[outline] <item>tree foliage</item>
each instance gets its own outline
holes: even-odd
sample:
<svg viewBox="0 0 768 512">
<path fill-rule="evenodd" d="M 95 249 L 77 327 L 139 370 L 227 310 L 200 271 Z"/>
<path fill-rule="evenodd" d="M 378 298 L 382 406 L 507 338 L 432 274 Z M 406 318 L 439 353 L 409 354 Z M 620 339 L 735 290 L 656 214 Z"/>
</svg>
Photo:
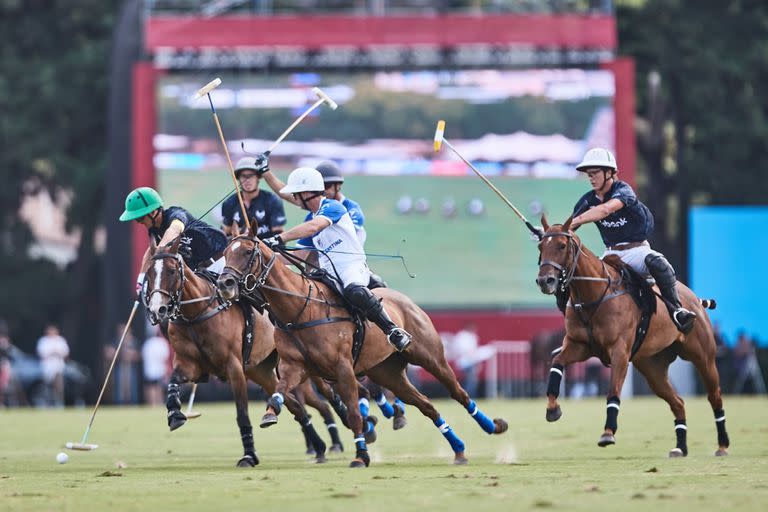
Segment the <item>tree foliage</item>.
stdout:
<svg viewBox="0 0 768 512">
<path fill-rule="evenodd" d="M 70 338 L 79 338 L 85 331 L 78 308 L 87 307 L 100 287 L 91 285 L 86 296 L 82 282 L 98 264 L 93 249 L 93 233 L 101 218 L 101 196 L 105 156 L 108 61 L 111 33 L 118 2 L 101 0 L 56 1 L 44 0 L 1 0 L 0 5 L 0 41 L 2 45 L 3 72 L 0 76 L 0 138 L 4 146 L 0 154 L 0 264 L 3 286 L 0 314 L 8 319 L 16 342 L 28 348 L 46 321 L 61 322 Z M 67 211 L 67 230 L 80 229 L 83 235 L 76 262 L 66 269 L 59 269 L 44 261 L 30 261 L 28 250 L 31 240 L 29 229 L 17 219 L 19 207 L 26 196 L 36 192 L 41 188 L 48 189 L 54 198 L 62 190 L 75 192 Z"/>
<path fill-rule="evenodd" d="M 649 0 L 638 6 L 619 6 L 617 13 L 620 53 L 635 58 L 637 72 L 638 138 L 642 169 L 647 175 L 647 184 L 643 192 L 663 228 L 657 231 L 660 244 L 675 255 L 676 264 L 684 267 L 688 208 L 691 204 L 765 204 L 768 188 L 768 153 L 763 150 L 768 136 L 768 92 L 764 85 L 768 76 L 768 4 L 755 0 L 704 0 L 693 2 L 678 0 Z"/>
</svg>

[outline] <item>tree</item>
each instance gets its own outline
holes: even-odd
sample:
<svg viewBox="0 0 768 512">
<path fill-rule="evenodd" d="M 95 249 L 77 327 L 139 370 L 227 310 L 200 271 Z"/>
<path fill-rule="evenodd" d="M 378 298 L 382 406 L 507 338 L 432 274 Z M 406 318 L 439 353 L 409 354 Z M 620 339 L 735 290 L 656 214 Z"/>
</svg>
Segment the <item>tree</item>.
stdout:
<svg viewBox="0 0 768 512">
<path fill-rule="evenodd" d="M 637 78 L 639 157 L 647 180 L 641 194 L 657 218 L 656 244 L 675 264 L 682 276 L 686 276 L 687 250 L 684 240 L 688 230 L 688 209 L 693 204 L 764 204 L 768 189 L 768 154 L 763 150 L 768 136 L 768 94 L 764 86 L 768 77 L 768 5 L 758 1 L 736 0 L 703 0 L 697 3 L 678 0 L 649 0 L 639 5 L 619 6 L 617 10 L 620 53 L 635 57 Z"/>
<path fill-rule="evenodd" d="M 3 72 L 0 78 L 0 107 L 4 114 L 0 123 L 0 134 L 4 147 L 0 155 L 0 233 L 0 265 L 4 290 L 0 314 L 8 318 L 16 341 L 29 348 L 47 320 L 60 321 L 76 356 L 87 348 L 86 322 L 97 314 L 100 288 L 89 284 L 88 275 L 97 275 L 98 259 L 94 249 L 94 237 L 100 218 L 105 152 L 108 54 L 117 1 L 79 0 L 75 2 L 53 2 L 42 0 L 0 0 L 0 38 L 3 50 Z M 67 269 L 58 269 L 48 262 L 32 260 L 28 254 L 31 238 L 28 228 L 18 220 L 18 210 L 24 199 L 42 188 L 47 189 L 54 198 L 62 191 L 72 192 L 72 200 L 67 209 L 67 229 L 82 232 L 76 260 Z"/>
</svg>

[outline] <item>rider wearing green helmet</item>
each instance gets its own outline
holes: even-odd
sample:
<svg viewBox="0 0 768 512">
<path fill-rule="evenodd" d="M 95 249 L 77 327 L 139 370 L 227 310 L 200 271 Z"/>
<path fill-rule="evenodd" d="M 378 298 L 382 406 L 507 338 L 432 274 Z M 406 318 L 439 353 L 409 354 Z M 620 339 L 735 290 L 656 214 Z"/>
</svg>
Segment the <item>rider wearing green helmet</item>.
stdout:
<svg viewBox="0 0 768 512">
<path fill-rule="evenodd" d="M 162 199 L 157 191 L 149 187 L 140 187 L 130 192 L 125 201 L 125 211 L 119 216 L 120 221 L 136 221 L 147 228 L 148 234 L 157 246 L 166 245 L 181 235 L 184 243 L 179 251 L 186 263 L 193 269 L 204 267 L 218 273 L 223 269 L 223 251 L 226 247 L 226 236 L 219 230 L 196 218 L 184 208 L 173 206 L 164 209 Z M 143 261 L 148 261 L 149 250 L 148 248 Z M 143 272 L 139 277 L 139 286 L 143 281 Z"/>
</svg>

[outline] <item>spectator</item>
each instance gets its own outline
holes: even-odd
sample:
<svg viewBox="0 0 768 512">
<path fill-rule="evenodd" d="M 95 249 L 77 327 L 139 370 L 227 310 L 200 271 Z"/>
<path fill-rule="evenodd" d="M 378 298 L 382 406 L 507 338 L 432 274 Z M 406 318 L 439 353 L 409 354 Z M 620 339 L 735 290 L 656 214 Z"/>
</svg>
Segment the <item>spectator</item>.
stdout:
<svg viewBox="0 0 768 512">
<path fill-rule="evenodd" d="M 495 349 L 490 346 L 479 346 L 479 337 L 474 323 L 468 323 L 463 328 L 448 339 L 448 359 L 462 372 L 462 385 L 471 397 L 476 397 L 479 389 L 479 370 L 482 363 L 495 355 Z"/>
<path fill-rule="evenodd" d="M 733 393 L 757 393 L 764 394 L 766 390 L 765 386 L 759 366 L 754 342 L 744 331 L 740 331 L 733 351 L 736 376 L 735 384 L 733 388 Z"/>
<path fill-rule="evenodd" d="M 160 333 L 158 328 L 154 328 L 154 334 L 144 342 L 141 352 L 141 357 L 143 361 L 144 383 L 143 389 L 145 403 L 151 406 L 159 405 L 164 403 L 163 396 L 163 388 L 168 376 L 168 361 L 170 354 L 170 347 L 168 342 Z"/>
<path fill-rule="evenodd" d="M 129 329 L 126 335 L 113 371 L 113 403 L 118 404 L 137 404 L 139 400 L 139 376 L 138 367 L 140 359 L 140 355 L 135 338 Z M 109 367 L 126 326 L 123 322 L 116 326 L 116 336 L 112 344 L 105 347 L 105 369 Z"/>
<path fill-rule="evenodd" d="M 37 343 L 37 353 L 41 361 L 41 368 L 44 382 L 46 389 L 46 402 L 57 407 L 63 407 L 64 403 L 64 374 L 65 362 L 69 355 L 69 347 L 67 341 L 60 335 L 58 327 L 54 324 L 50 324 L 46 327 L 45 335 L 40 338 Z"/>
<path fill-rule="evenodd" d="M 10 350 L 10 341 L 7 324 L 4 319 L 0 319 L 0 408 L 3 408 L 6 404 L 6 396 L 8 392 L 11 377 Z"/>
</svg>

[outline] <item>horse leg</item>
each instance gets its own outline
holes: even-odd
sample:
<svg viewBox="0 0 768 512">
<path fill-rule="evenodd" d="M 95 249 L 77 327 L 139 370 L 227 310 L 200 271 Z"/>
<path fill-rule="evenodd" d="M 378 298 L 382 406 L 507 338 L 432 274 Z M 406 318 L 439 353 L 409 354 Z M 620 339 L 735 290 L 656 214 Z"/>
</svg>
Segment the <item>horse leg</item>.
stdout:
<svg viewBox="0 0 768 512">
<path fill-rule="evenodd" d="M 180 365 L 175 366 L 168 383 L 166 404 L 167 410 L 167 420 L 170 431 L 174 431 L 184 425 L 188 418 L 181 412 L 180 385 L 189 381 Z"/>
<path fill-rule="evenodd" d="M 301 389 L 304 399 L 304 403 L 316 409 L 322 417 L 332 441 L 332 445 L 329 451 L 334 452 L 343 452 L 343 446 L 339 437 L 338 429 L 332 412 L 327 402 L 321 399 L 315 391 L 310 380 L 306 380 L 297 390 Z"/>
<path fill-rule="evenodd" d="M 578 343 L 573 341 L 566 335 L 562 343 L 563 349 L 554 357 L 549 374 L 547 389 L 547 396 L 546 421 L 551 422 L 559 420 L 562 415 L 562 411 L 557 401 L 559 396 L 561 381 L 564 375 L 564 371 L 565 367 L 573 363 L 583 361 L 589 358 L 591 354 L 586 344 Z"/>
<path fill-rule="evenodd" d="M 363 431 L 367 445 L 375 442 L 377 438 L 375 427 L 379 420 L 374 416 L 370 414 L 370 404 L 371 394 L 366 386 L 358 380 L 358 405 L 363 423 Z"/>
<path fill-rule="evenodd" d="M 274 392 L 267 401 L 267 411 L 262 418 L 260 425 L 262 429 L 276 424 L 278 420 L 277 417 L 279 415 L 286 400 L 288 393 L 304 380 L 304 371 L 302 367 L 296 363 L 283 358 L 280 361 L 278 367 L 278 374 L 280 378 Z M 290 399 L 295 400 L 292 396 Z"/>
<path fill-rule="evenodd" d="M 606 414 L 606 421 L 603 433 L 598 441 L 598 446 L 603 447 L 615 444 L 615 434 L 618 428 L 617 420 L 620 408 L 620 400 L 619 396 L 625 380 L 629 362 L 628 348 L 632 340 L 620 339 L 616 341 L 610 352 L 611 376 L 607 397 Z"/>
<path fill-rule="evenodd" d="M 487 416 L 480 410 L 476 403 L 463 388 L 456 377 L 452 369 L 442 354 L 435 355 L 429 354 L 425 356 L 419 353 L 418 357 L 420 365 L 442 383 L 445 388 L 449 391 L 451 397 L 462 405 L 483 430 L 489 434 L 500 434 L 506 432 L 508 428 L 508 423 L 502 418 L 494 418 L 493 420 Z"/>
<path fill-rule="evenodd" d="M 350 463 L 350 467 L 355 468 L 368 467 L 370 464 L 370 460 L 365 439 L 363 432 L 363 420 L 358 407 L 358 382 L 355 376 L 354 371 L 349 361 L 342 360 L 338 365 L 336 374 L 337 382 L 336 388 L 346 406 L 348 411 L 347 418 L 347 422 L 354 435 L 356 452 L 355 459 Z"/>
<path fill-rule="evenodd" d="M 454 453 L 454 464 L 467 464 L 468 460 L 465 455 L 465 445 L 430 402 L 427 397 L 418 391 L 408 380 L 405 373 L 405 367 L 403 362 L 391 357 L 368 371 L 369 377 L 379 384 L 391 390 L 406 403 L 417 407 L 422 414 L 432 420 L 434 424 L 449 443 Z"/>
<path fill-rule="evenodd" d="M 343 402 L 338 394 L 329 384 L 319 377 L 313 376 L 311 379 L 319 393 L 326 398 L 334 410 L 341 420 L 345 427 L 349 428 L 347 421 L 348 411 L 346 406 Z"/>
<path fill-rule="evenodd" d="M 248 404 L 247 383 L 245 374 L 240 359 L 233 357 L 230 361 L 227 368 L 227 375 L 234 397 L 237 415 L 236 418 L 240 433 L 243 449 L 243 457 L 237 462 L 236 467 L 242 468 L 247 467 L 254 467 L 260 462 L 255 452 L 253 432 L 248 413 Z"/>
<path fill-rule="evenodd" d="M 643 374 L 654 393 L 668 403 L 675 419 L 676 447 L 669 452 L 670 457 L 688 456 L 687 442 L 687 435 L 686 414 L 683 400 L 675 391 L 668 378 L 668 367 L 675 358 L 675 354 L 669 350 L 665 350 L 651 357 L 634 361 L 635 367 Z"/>
<path fill-rule="evenodd" d="M 727 456 L 730 443 L 728 434 L 726 429 L 725 416 L 720 386 L 720 378 L 715 362 L 714 349 L 706 351 L 703 349 L 695 350 L 696 345 L 691 345 L 696 340 L 690 335 L 681 353 L 684 357 L 692 362 L 701 376 L 707 391 L 707 396 L 714 414 L 718 437 L 718 448 L 714 456 Z M 714 341 L 710 344 L 714 348 Z"/>
<path fill-rule="evenodd" d="M 365 385 L 371 395 L 371 398 L 375 401 L 385 418 L 389 419 L 393 417 L 393 430 L 398 430 L 403 428 L 408 424 L 405 416 L 405 410 L 403 402 L 394 396 L 394 402 L 390 404 L 384 388 L 375 383 L 371 379 L 367 379 Z"/>
</svg>

